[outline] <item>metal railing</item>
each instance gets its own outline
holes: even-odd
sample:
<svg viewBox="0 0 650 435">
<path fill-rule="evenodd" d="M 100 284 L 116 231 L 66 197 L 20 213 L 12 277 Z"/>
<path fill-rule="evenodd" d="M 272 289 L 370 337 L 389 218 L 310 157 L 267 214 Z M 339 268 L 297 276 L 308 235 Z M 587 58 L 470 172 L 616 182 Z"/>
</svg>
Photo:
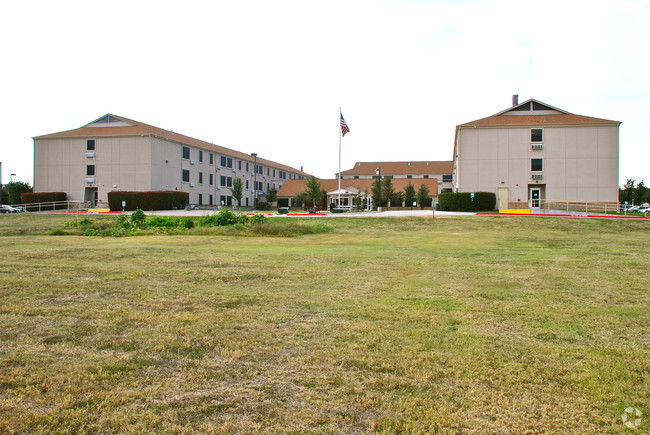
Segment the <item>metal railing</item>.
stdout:
<svg viewBox="0 0 650 435">
<path fill-rule="evenodd" d="M 577 213 L 596 214 L 601 214 L 616 213 L 621 211 L 621 204 L 614 202 L 588 202 L 568 201 L 546 200 L 536 200 L 534 199 L 529 201 L 529 206 L 533 209 L 546 210 L 550 210 L 569 213 L 573 212 Z"/>
<path fill-rule="evenodd" d="M 90 202 L 78 201 L 57 201 L 53 202 L 48 202 L 24 204 L 17 205 L 14 207 L 21 207 L 24 211 L 29 212 L 58 211 L 67 211 L 71 212 L 80 211 L 87 211 L 90 207 Z"/>
</svg>

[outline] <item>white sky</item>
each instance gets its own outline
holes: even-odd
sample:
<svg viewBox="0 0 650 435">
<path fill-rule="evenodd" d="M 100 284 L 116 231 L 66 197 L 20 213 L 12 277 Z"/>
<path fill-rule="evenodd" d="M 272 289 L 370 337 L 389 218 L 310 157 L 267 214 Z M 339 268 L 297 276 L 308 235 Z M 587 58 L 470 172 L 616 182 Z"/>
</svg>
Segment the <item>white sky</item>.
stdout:
<svg viewBox="0 0 650 435">
<path fill-rule="evenodd" d="M 0 6 L 0 121 L 4 133 L 0 142 L 3 184 L 15 173 L 17 180 L 33 183 L 33 136 L 77 128 L 105 114 L 116 114 L 296 167 L 323 178 L 333 178 L 338 168 L 338 139 L 339 105 L 351 131 L 343 140 L 342 170 L 351 168 L 356 161 L 452 160 L 454 126 L 503 111 L 510 106 L 512 94 L 519 94 L 519 102 L 533 98 L 573 113 L 620 121 L 620 185 L 627 178 L 650 180 L 650 2 L 646 0 L 601 1 L 438 0 L 216 1 L 23 1 L 3 1 Z"/>
</svg>

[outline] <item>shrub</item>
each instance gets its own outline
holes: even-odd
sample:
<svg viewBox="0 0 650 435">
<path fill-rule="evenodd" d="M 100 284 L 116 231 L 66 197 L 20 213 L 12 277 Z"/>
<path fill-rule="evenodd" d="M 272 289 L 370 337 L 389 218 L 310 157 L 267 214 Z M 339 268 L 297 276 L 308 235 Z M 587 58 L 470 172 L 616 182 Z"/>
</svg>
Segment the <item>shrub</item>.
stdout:
<svg viewBox="0 0 650 435">
<path fill-rule="evenodd" d="M 30 206 L 30 204 L 34 204 L 50 202 L 63 202 L 67 200 L 67 194 L 64 192 L 38 192 L 34 193 L 21 193 L 21 202 L 25 207 L 25 211 L 37 211 L 40 209 L 34 206 Z M 47 207 L 41 207 L 40 210 L 51 210 L 53 209 L 52 205 Z M 65 205 L 56 207 L 62 209 L 66 208 Z"/>
<path fill-rule="evenodd" d="M 146 225 L 150 227 L 160 227 L 171 228 L 179 226 L 180 222 L 178 218 L 167 217 L 163 216 L 153 216 L 146 221 Z"/>
<path fill-rule="evenodd" d="M 182 218 L 180 222 L 180 226 L 187 229 L 190 229 L 194 227 L 194 221 L 190 218 Z"/>
<path fill-rule="evenodd" d="M 495 193 L 491 192 L 476 192 L 474 200 L 474 209 L 477 211 L 485 211 L 494 210 L 496 203 L 496 197 Z"/>
<path fill-rule="evenodd" d="M 496 203 L 496 195 L 491 192 L 475 192 L 473 202 L 472 200 L 470 192 L 463 192 L 459 193 L 441 193 L 438 197 L 441 211 L 472 211 L 493 210 Z"/>
<path fill-rule="evenodd" d="M 136 209 L 131 216 L 130 220 L 132 225 L 137 226 L 142 226 L 145 222 L 146 217 L 142 209 Z"/>
<path fill-rule="evenodd" d="M 237 224 L 246 224 L 250 221 L 246 215 L 239 215 L 234 213 L 227 209 L 222 209 L 219 213 L 211 215 L 204 215 L 198 220 L 197 225 L 202 227 L 219 226 L 229 226 Z"/>
<path fill-rule="evenodd" d="M 126 202 L 125 210 L 132 211 L 137 209 L 158 210 L 183 209 L 189 201 L 189 193 L 180 191 L 147 191 L 143 192 L 123 191 L 110 191 L 108 195 L 109 208 L 113 211 L 122 211 L 122 201 Z"/>
<path fill-rule="evenodd" d="M 267 219 L 263 214 L 256 214 L 251 217 L 250 216 L 249 223 L 252 225 L 265 222 Z"/>
<path fill-rule="evenodd" d="M 256 204 L 258 205 L 255 207 L 257 210 L 271 210 L 272 207 L 271 206 L 268 202 L 264 201 L 260 201 Z"/>
</svg>

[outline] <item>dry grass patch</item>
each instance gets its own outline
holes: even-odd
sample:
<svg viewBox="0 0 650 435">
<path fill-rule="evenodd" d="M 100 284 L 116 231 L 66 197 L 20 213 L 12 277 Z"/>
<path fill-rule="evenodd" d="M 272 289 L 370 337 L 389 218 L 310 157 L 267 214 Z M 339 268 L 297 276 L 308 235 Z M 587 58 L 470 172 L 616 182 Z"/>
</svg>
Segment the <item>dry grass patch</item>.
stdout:
<svg viewBox="0 0 650 435">
<path fill-rule="evenodd" d="M 646 417 L 641 430 L 650 429 L 648 274 L 650 244 L 647 223 L 517 218 L 379 219 L 330 219 L 331 232 L 291 238 L 176 235 L 111 238 L 46 235 L 62 223 L 61 217 L 34 217 L 30 220 L 0 217 L 0 395 L 0 432 L 325 432 L 610 433 L 625 433 L 620 416 L 628 405 L 641 409 Z"/>
</svg>

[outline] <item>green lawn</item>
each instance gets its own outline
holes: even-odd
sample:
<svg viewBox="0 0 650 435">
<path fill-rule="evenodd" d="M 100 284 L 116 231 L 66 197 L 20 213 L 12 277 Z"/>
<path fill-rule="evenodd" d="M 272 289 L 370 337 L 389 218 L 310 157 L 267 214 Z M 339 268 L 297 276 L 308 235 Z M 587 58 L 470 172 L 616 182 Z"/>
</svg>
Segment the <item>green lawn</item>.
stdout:
<svg viewBox="0 0 650 435">
<path fill-rule="evenodd" d="M 0 216 L 0 432 L 215 432 L 362 433 L 366 432 L 593 433 L 626 433 L 621 417 L 626 407 L 636 407 L 644 413 L 641 432 L 650 430 L 650 222 L 509 217 L 316 219 L 332 228 L 332 232 L 290 238 L 201 235 L 190 230 L 187 234 L 120 237 L 50 236 L 74 216 Z"/>
</svg>

